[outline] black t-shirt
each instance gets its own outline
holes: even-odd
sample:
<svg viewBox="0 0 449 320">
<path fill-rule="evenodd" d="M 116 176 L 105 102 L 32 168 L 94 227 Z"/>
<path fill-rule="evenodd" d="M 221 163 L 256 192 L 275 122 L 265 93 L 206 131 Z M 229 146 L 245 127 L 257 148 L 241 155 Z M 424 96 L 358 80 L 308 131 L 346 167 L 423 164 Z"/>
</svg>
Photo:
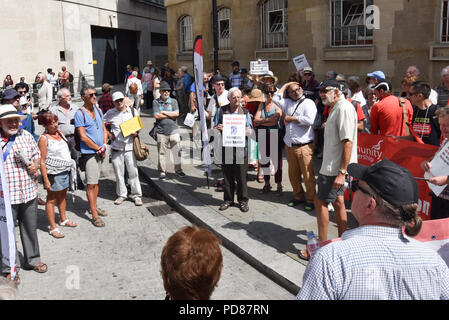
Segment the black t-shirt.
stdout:
<svg viewBox="0 0 449 320">
<path fill-rule="evenodd" d="M 435 116 L 435 113 L 438 108 L 436 105 L 431 105 L 426 110 L 422 110 L 415 106 L 413 106 L 413 114 L 412 125 L 415 132 L 423 141 L 424 143 L 439 146 L 440 144 L 441 132 L 438 120 Z"/>
</svg>

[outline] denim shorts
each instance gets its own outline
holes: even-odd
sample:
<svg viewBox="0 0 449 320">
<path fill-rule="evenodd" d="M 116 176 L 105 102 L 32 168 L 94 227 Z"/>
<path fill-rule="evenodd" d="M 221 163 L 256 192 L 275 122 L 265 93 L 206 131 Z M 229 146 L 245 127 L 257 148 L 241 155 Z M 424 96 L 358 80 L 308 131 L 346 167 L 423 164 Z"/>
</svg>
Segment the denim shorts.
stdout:
<svg viewBox="0 0 449 320">
<path fill-rule="evenodd" d="M 70 183 L 70 171 L 66 171 L 58 174 L 48 174 L 48 178 L 50 182 L 52 190 L 53 191 L 61 191 L 68 188 Z"/>
</svg>

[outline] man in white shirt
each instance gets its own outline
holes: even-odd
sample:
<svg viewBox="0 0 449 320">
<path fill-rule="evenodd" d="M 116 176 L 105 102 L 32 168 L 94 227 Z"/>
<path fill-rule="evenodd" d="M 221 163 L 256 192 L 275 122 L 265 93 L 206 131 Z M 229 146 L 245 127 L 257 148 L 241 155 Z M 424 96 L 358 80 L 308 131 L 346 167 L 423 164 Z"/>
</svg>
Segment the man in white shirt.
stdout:
<svg viewBox="0 0 449 320">
<path fill-rule="evenodd" d="M 47 83 L 46 77 L 43 73 L 39 73 L 37 77 L 38 79 L 38 83 L 41 85 L 36 96 L 38 99 L 38 105 L 39 111 L 43 110 L 48 111 L 50 106 L 52 102 L 53 95 L 53 91 L 52 87 L 48 81 Z"/>
<path fill-rule="evenodd" d="M 140 111 L 141 99 L 143 99 L 144 98 L 142 84 L 140 79 L 137 78 L 138 74 L 137 70 L 132 72 L 132 77 L 128 80 L 126 85 L 125 96 L 129 97 L 131 101 L 132 101 L 135 108 Z M 134 89 L 135 87 L 133 84 L 137 85 L 137 91 L 133 91 L 133 87 Z"/>
<path fill-rule="evenodd" d="M 341 236 L 346 229 L 347 223 L 347 215 L 344 200 L 345 181 L 347 173 L 348 164 L 357 162 L 357 115 L 354 106 L 347 100 L 342 92 L 344 86 L 341 82 L 334 80 L 326 80 L 320 84 L 319 88 L 321 97 L 323 104 L 331 106 L 331 110 L 325 126 L 324 137 L 324 147 L 323 160 L 317 181 L 318 189 L 315 203 L 318 223 L 319 241 L 326 241 L 329 221 L 328 203 L 333 203 L 338 227 L 338 235 Z"/>
<path fill-rule="evenodd" d="M 105 123 L 110 123 L 110 135 L 112 142 L 111 146 L 112 162 L 116 178 L 116 188 L 117 198 L 113 204 L 120 205 L 127 197 L 127 191 L 124 174 L 126 168 L 129 177 L 128 182 L 130 186 L 131 190 L 130 198 L 134 201 L 136 206 L 142 206 L 142 192 L 138 174 L 137 163 L 134 152 L 134 137 L 138 135 L 138 131 L 126 137 L 124 137 L 120 127 L 121 124 L 139 115 L 138 110 L 132 110 L 133 107 L 130 100 L 124 97 L 123 92 L 114 92 L 112 98 L 115 108 L 108 110 L 105 115 Z"/>
<path fill-rule="evenodd" d="M 352 94 L 350 98 L 355 101 L 359 102 L 361 107 L 366 106 L 367 102 L 365 98 L 361 89 L 360 79 L 361 78 L 356 76 L 352 76 L 348 78 L 348 86 L 351 93 Z"/>
<path fill-rule="evenodd" d="M 316 184 L 312 158 L 314 147 L 314 132 L 312 127 L 317 113 L 317 109 L 315 103 L 310 99 L 304 97 L 303 91 L 299 83 L 293 82 L 289 82 L 278 91 L 273 98 L 273 102 L 281 108 L 283 112 L 283 120 L 286 127 L 284 139 L 288 165 L 289 177 L 293 190 L 294 199 L 289 202 L 288 206 L 293 207 L 301 203 L 305 202 L 305 211 L 312 211 L 314 208 L 314 200 L 316 192 Z M 304 178 L 306 190 L 305 193 L 301 182 L 301 174 Z"/>
</svg>

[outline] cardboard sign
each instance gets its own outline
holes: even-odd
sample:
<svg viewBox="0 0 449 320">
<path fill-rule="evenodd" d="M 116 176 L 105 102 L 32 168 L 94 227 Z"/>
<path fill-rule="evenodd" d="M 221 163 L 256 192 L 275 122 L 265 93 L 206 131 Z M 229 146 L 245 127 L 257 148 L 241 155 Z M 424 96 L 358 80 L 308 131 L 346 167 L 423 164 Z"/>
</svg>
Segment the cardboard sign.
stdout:
<svg viewBox="0 0 449 320">
<path fill-rule="evenodd" d="M 268 61 L 261 61 L 257 60 L 259 61 L 251 61 L 250 64 L 250 74 L 255 75 L 263 75 L 268 73 L 269 71 L 269 65 Z"/>
<path fill-rule="evenodd" d="M 131 134 L 137 131 L 142 129 L 143 127 L 140 116 L 137 116 L 127 121 L 123 122 L 120 126 L 122 133 L 125 138 Z"/>
<path fill-rule="evenodd" d="M 301 55 L 294 58 L 293 57 L 293 61 L 296 67 L 297 71 L 301 71 L 302 70 L 306 67 L 310 67 L 310 66 L 304 54 Z"/>
<path fill-rule="evenodd" d="M 224 114 L 223 117 L 223 147 L 245 147 L 246 119 L 246 115 L 232 114 Z"/>
</svg>

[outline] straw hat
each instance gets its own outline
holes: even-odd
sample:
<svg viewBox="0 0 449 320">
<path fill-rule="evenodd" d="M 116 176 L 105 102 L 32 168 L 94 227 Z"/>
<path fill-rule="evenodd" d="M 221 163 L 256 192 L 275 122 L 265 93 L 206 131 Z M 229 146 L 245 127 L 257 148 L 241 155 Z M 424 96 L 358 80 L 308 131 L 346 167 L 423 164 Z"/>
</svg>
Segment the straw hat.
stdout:
<svg viewBox="0 0 449 320">
<path fill-rule="evenodd" d="M 265 102 L 265 98 L 261 90 L 257 89 L 253 89 L 250 94 L 248 102 Z"/>
<path fill-rule="evenodd" d="M 21 121 L 27 118 L 27 116 L 25 115 L 20 115 L 17 113 L 17 109 L 11 104 L 5 104 L 7 105 L 2 105 L 0 108 L 0 120 L 4 119 L 15 118 L 19 118 L 20 120 Z"/>
</svg>

